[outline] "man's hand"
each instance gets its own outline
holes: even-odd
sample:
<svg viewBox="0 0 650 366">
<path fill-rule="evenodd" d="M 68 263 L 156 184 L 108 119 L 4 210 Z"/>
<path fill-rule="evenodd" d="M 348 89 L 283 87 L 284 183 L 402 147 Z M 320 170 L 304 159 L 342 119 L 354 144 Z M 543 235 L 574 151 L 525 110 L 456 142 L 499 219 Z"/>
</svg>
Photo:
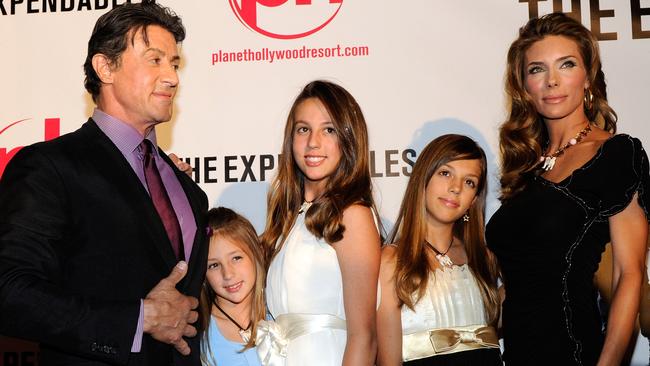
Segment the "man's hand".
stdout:
<svg viewBox="0 0 650 366">
<path fill-rule="evenodd" d="M 191 324 L 197 321 L 199 315 L 195 310 L 198 305 L 198 301 L 195 297 L 186 296 L 177 291 L 175 286 L 185 275 L 187 271 L 187 263 L 181 260 L 172 270 L 169 276 L 163 279 L 149 292 L 144 300 L 144 332 L 150 334 L 154 339 L 174 346 L 182 355 L 190 355 L 189 345 L 182 337 L 192 337 L 198 332 Z"/>
</svg>

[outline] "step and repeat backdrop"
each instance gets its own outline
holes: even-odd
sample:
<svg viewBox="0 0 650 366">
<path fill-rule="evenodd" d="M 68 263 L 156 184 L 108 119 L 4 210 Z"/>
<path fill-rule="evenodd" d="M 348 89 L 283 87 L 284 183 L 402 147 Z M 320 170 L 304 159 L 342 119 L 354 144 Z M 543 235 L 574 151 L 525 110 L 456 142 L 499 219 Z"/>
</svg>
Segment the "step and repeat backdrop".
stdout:
<svg viewBox="0 0 650 366">
<path fill-rule="evenodd" d="M 161 0 L 183 18 L 188 34 L 182 45 L 181 82 L 172 121 L 157 127 L 159 144 L 168 152 L 174 152 L 194 167 L 193 178 L 207 192 L 212 206 L 228 206 L 245 214 L 260 232 L 264 224 L 266 192 L 277 166 L 284 124 L 292 101 L 303 85 L 316 78 L 338 82 L 352 93 L 361 105 L 369 127 L 374 188 L 384 226 L 391 229 L 412 166 L 422 148 L 436 136 L 450 132 L 471 135 L 485 150 L 489 159 L 490 193 L 487 214 L 491 215 L 498 207 L 497 193 L 498 127 L 506 115 L 503 87 L 506 51 L 527 19 L 555 11 L 571 12 L 599 37 L 610 102 L 619 115 L 619 132 L 632 134 L 650 145 L 649 109 L 650 95 L 650 0 L 381 0 Z M 99 16 L 125 0 L 0 0 L 0 176 L 10 160 L 22 146 L 56 137 L 79 128 L 95 107 L 83 86 L 83 64 L 92 27 Z M 0 337 L 0 366 L 38 365 L 37 346 Z M 633 363 L 648 364 L 648 341 L 640 335 Z"/>
</svg>

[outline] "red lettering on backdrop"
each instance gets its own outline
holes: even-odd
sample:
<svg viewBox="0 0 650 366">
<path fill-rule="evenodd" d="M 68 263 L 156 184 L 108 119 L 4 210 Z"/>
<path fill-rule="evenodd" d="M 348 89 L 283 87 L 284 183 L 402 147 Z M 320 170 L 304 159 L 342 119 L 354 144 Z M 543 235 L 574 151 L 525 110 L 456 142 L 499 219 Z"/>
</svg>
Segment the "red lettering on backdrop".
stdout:
<svg viewBox="0 0 650 366">
<path fill-rule="evenodd" d="M 8 152 L 6 148 L 0 148 L 0 179 L 6 167 L 9 162 L 22 147 L 22 146 L 14 148 Z"/>
<path fill-rule="evenodd" d="M 9 125 L 0 130 L 0 134 L 1 134 L 11 127 L 19 123 L 29 120 L 30 119 L 22 119 L 24 120 L 19 120 L 9 124 Z"/>
<path fill-rule="evenodd" d="M 44 122 L 44 141 L 48 141 L 60 136 L 60 118 L 46 118 Z M 0 178 L 1 178 L 6 167 L 9 162 L 23 146 L 13 147 L 10 151 L 6 148 L 0 148 Z M 24 119 L 12 123 L 0 130 L 0 134 L 1 134 L 11 127 L 19 123 L 30 120 L 31 119 Z"/>
<path fill-rule="evenodd" d="M 241 5 L 241 14 L 242 19 L 246 24 L 253 25 L 257 26 L 257 7 L 258 3 L 264 6 L 270 7 L 274 7 L 279 6 L 287 2 L 289 0 L 242 0 Z"/>
<path fill-rule="evenodd" d="M 46 118 L 44 124 L 44 141 L 48 141 L 60 136 L 60 118 Z"/>
<path fill-rule="evenodd" d="M 312 1 L 313 0 L 296 0 L 296 4 L 299 5 L 311 5 Z M 332 4 L 337 3 L 342 3 L 343 0 L 330 0 L 329 2 Z"/>
<path fill-rule="evenodd" d="M 304 37 L 314 33 L 325 27 L 337 14 L 344 0 L 329 0 L 329 4 L 340 4 L 331 17 L 321 24 L 312 29 L 295 34 L 279 34 L 260 28 L 257 21 L 257 6 L 260 5 L 268 7 L 277 7 L 284 4 L 290 0 L 241 0 L 238 4 L 238 0 L 229 0 L 232 9 L 242 23 L 251 29 L 259 33 L 272 38 L 281 39 L 294 39 Z M 295 5 L 311 5 L 313 0 L 295 0 Z"/>
</svg>

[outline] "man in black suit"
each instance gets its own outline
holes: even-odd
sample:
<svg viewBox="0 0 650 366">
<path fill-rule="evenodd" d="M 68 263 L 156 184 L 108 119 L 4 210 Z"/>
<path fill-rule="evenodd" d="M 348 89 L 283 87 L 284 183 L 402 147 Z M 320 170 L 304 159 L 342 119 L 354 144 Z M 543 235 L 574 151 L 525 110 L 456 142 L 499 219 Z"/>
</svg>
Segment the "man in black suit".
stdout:
<svg viewBox="0 0 650 366">
<path fill-rule="evenodd" d="M 117 6 L 98 20 L 88 44 L 88 54 L 85 64 L 86 86 L 97 106 L 92 117 L 79 129 L 54 140 L 25 147 L 11 161 L 0 181 L 0 334 L 41 342 L 41 365 L 199 365 L 199 341 L 196 336 L 197 300 L 205 271 L 207 251 L 204 214 L 207 210 L 207 197 L 190 178 L 178 170 L 156 144 L 155 125 L 171 118 L 173 101 L 178 85 L 177 70 L 180 60 L 177 44 L 185 38 L 185 31 L 180 18 L 167 8 L 146 0 L 140 3 Z"/>
</svg>

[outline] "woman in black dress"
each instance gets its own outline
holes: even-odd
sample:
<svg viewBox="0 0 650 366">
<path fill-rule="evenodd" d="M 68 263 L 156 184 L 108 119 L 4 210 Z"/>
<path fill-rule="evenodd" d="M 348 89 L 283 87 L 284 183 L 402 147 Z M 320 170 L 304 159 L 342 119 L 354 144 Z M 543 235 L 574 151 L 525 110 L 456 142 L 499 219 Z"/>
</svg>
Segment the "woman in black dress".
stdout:
<svg viewBox="0 0 650 366">
<path fill-rule="evenodd" d="M 506 294 L 503 309 L 504 358 L 507 365 L 614 365 L 619 363 L 629 341 L 637 313 L 648 229 L 648 161 L 639 140 L 624 134 L 616 135 L 616 114 L 607 104 L 606 89 L 596 38 L 578 22 L 563 14 L 550 14 L 526 23 L 509 49 L 506 88 L 510 104 L 509 116 L 500 129 L 501 167 L 501 206 L 488 223 L 486 235 L 489 247 L 496 255 L 502 271 Z M 613 297 L 606 331 L 602 326 L 597 306 L 593 278 L 606 243 L 611 241 L 613 251 Z"/>
</svg>

